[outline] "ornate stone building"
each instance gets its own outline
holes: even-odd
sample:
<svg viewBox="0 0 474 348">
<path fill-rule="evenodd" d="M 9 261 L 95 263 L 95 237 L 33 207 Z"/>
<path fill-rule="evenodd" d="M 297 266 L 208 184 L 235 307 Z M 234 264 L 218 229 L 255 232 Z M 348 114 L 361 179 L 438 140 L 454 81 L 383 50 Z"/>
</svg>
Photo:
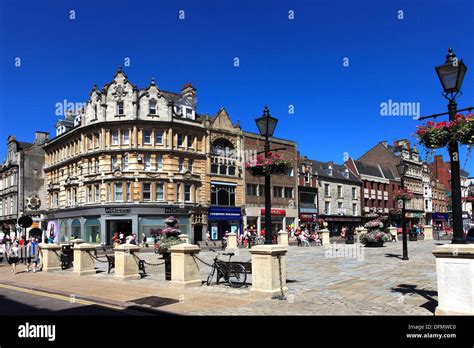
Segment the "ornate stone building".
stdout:
<svg viewBox="0 0 474 348">
<path fill-rule="evenodd" d="M 48 230 L 58 231 L 59 241 L 65 241 L 73 236 L 80 237 L 88 242 L 109 244 L 114 232 L 146 234 L 149 239 L 164 228 L 163 219 L 174 214 L 179 220 L 179 226 L 183 232 L 189 235 L 191 242 L 202 239 L 206 232 L 208 210 L 213 202 L 213 193 L 220 199 L 224 197 L 224 193 L 215 192 L 214 181 L 221 181 L 235 186 L 234 206 L 240 207 L 242 199 L 241 169 L 235 161 L 222 162 L 212 153 L 213 149 L 227 145 L 238 151 L 240 147 L 240 127 L 234 127 L 223 109 L 214 117 L 199 114 L 196 109 L 196 89 L 190 84 L 185 84 L 180 93 L 167 92 L 158 87 L 153 79 L 146 88 L 139 88 L 130 82 L 120 67 L 113 79 L 100 90 L 94 85 L 85 107 L 70 114 L 57 123 L 57 136 L 45 145 L 46 159 L 45 170 L 48 193 Z M 218 173 L 211 174 L 215 165 L 218 165 Z"/>
<path fill-rule="evenodd" d="M 44 220 L 44 213 L 46 206 L 46 198 L 44 184 L 44 176 L 43 172 L 44 156 L 43 144 L 47 141 L 49 134 L 44 132 L 35 132 L 35 141 L 31 143 L 17 141 L 15 136 L 9 136 L 7 142 L 7 156 L 5 162 L 0 165 L 0 224 L 2 228 L 1 232 L 16 232 L 24 234 L 28 237 L 28 232 L 33 231 L 32 233 L 40 234 L 41 225 Z M 17 225 L 17 219 L 23 215 L 27 215 L 31 217 L 33 221 L 33 225 L 24 232 Z"/>
<path fill-rule="evenodd" d="M 406 139 L 395 141 L 393 146 L 384 141 L 380 142 L 358 159 L 359 161 L 381 166 L 389 169 L 396 177 L 391 182 L 393 192 L 401 181 L 396 166 L 402 162 L 407 166 L 407 170 L 405 174 L 404 182 L 406 187 L 414 193 L 414 198 L 406 202 L 406 216 L 410 227 L 416 223 L 424 223 L 425 219 L 424 208 L 423 175 L 423 169 L 422 162 L 419 158 L 419 153 L 415 146 L 411 147 L 410 142 Z M 398 220 L 394 216 L 391 220 Z"/>
</svg>

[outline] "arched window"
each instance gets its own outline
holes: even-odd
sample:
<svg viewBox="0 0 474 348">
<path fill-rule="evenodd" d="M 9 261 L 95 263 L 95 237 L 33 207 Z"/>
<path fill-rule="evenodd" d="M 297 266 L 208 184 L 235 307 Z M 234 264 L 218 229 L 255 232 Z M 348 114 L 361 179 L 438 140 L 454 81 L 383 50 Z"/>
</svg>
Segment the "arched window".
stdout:
<svg viewBox="0 0 474 348">
<path fill-rule="evenodd" d="M 68 241 L 70 236 L 69 231 L 68 224 L 66 220 L 62 220 L 60 224 L 60 238 L 61 242 L 66 242 Z"/>
<path fill-rule="evenodd" d="M 211 173 L 214 174 L 236 176 L 236 161 L 237 160 L 234 146 L 230 141 L 226 139 L 221 138 L 214 141 L 211 146 Z"/>
<path fill-rule="evenodd" d="M 87 219 L 86 224 L 85 222 L 84 240 L 88 243 L 95 243 L 100 244 L 101 242 L 101 234 L 100 232 L 101 228 L 100 221 L 97 219 Z"/>
<path fill-rule="evenodd" d="M 72 231 L 71 237 L 74 238 L 81 238 L 81 224 L 79 220 L 78 219 L 74 219 L 71 226 L 71 233 Z"/>
</svg>

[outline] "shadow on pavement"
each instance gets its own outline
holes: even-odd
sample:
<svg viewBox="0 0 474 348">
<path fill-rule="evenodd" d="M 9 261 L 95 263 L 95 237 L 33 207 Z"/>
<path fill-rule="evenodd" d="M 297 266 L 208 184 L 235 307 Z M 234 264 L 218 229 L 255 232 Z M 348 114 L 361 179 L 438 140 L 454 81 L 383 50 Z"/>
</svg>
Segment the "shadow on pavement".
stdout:
<svg viewBox="0 0 474 348">
<path fill-rule="evenodd" d="M 416 285 L 405 284 L 401 284 L 395 288 L 391 288 L 392 292 L 397 292 L 403 294 L 417 294 L 428 300 L 426 303 L 420 306 L 428 310 L 434 314 L 436 308 L 438 304 L 437 300 L 432 297 L 438 295 L 437 291 L 431 290 L 421 289 L 417 289 Z"/>
<path fill-rule="evenodd" d="M 402 256 L 398 254 L 387 253 L 386 255 L 385 253 L 385 257 L 389 257 L 394 258 L 402 259 Z"/>
</svg>

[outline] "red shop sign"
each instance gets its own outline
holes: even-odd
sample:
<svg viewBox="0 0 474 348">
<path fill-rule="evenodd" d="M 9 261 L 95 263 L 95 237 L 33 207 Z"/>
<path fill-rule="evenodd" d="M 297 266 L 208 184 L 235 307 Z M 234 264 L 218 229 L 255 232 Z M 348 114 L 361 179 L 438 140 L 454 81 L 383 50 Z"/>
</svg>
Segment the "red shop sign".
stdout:
<svg viewBox="0 0 474 348">
<path fill-rule="evenodd" d="M 286 211 L 283 209 L 271 209 L 271 215 L 278 216 L 286 216 Z M 261 208 L 261 214 L 262 216 L 265 215 L 265 208 Z"/>
</svg>

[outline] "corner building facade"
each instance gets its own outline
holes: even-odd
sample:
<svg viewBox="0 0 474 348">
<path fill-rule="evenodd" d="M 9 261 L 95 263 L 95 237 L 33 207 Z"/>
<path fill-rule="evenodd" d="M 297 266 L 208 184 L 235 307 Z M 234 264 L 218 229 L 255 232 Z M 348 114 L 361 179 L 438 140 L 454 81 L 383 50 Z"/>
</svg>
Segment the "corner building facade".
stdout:
<svg viewBox="0 0 474 348">
<path fill-rule="evenodd" d="M 208 168 L 211 164 L 209 130 L 213 126 L 212 117 L 196 113 L 196 89 L 190 84 L 185 84 L 180 93 L 174 93 L 161 90 L 152 79 L 148 87 L 141 89 L 131 83 L 120 67 L 112 81 L 99 90 L 95 85 L 84 108 L 65 115 L 65 119 L 58 122 L 56 137 L 44 145 L 46 155 L 44 168 L 48 193 L 47 233 L 54 230 L 59 242 L 64 242 L 74 237 L 79 237 L 90 243 L 110 244 L 114 232 L 121 232 L 127 235 L 134 233 L 140 238 L 144 232 L 151 242 L 156 234 L 165 227 L 163 220 L 171 215 L 178 217 L 180 230 L 189 236 L 190 242 L 204 239 L 206 231 L 208 210 L 211 202 L 210 178 Z M 242 202 L 234 202 L 238 206 Z"/>
</svg>

